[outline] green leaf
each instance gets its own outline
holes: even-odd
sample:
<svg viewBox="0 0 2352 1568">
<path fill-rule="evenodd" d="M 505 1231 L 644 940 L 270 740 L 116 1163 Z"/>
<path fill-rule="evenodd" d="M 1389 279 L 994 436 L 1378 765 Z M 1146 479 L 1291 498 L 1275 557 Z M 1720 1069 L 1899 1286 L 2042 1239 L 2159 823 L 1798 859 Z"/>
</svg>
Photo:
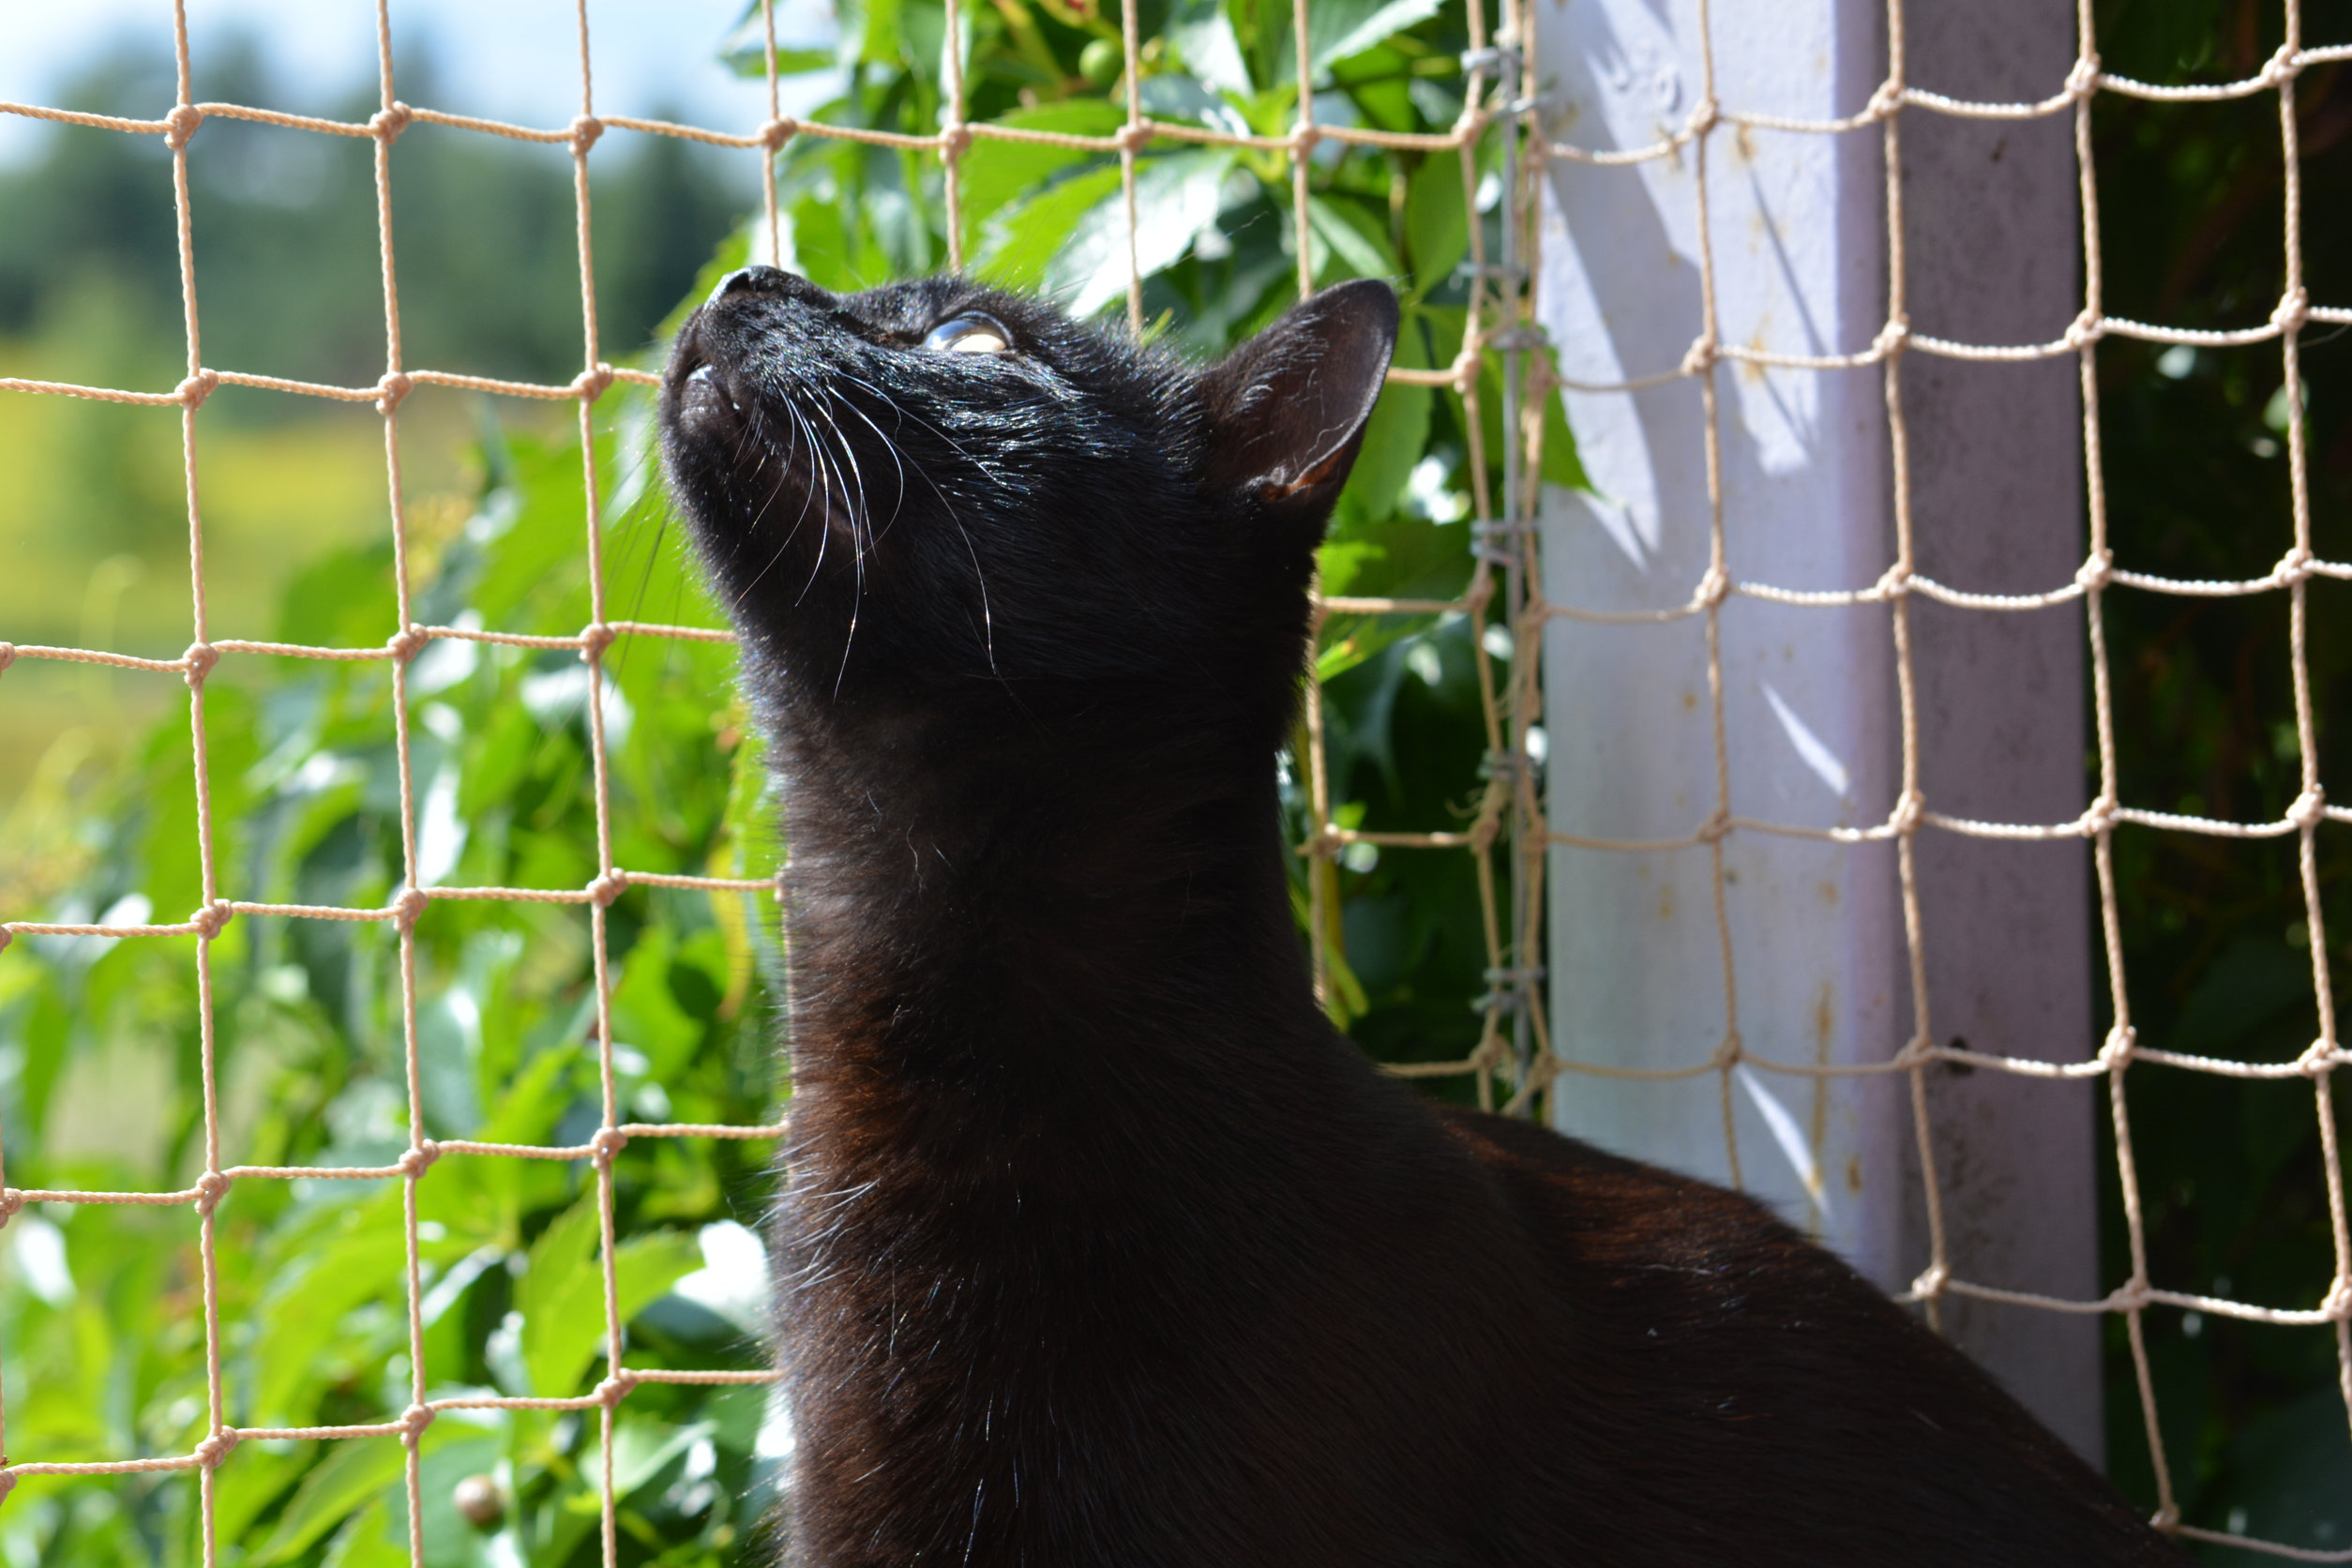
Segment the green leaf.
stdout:
<svg viewBox="0 0 2352 1568">
<path fill-rule="evenodd" d="M 642 1051 L 649 1060 L 649 1075 L 656 1083 L 670 1080 L 682 1070 L 692 1048 L 702 1040 L 702 1025 L 679 1005 L 672 992 L 671 973 L 675 958 L 675 941 L 669 927 L 656 927 L 636 944 L 625 961 L 621 982 L 613 993 L 612 1011 L 617 1039 Z"/>
<path fill-rule="evenodd" d="M 1322 80 L 1334 63 L 1372 49 L 1390 38 L 1439 14 L 1442 0 L 1319 0 L 1308 11 L 1310 73 Z M 1263 36 L 1272 42 L 1268 56 L 1276 63 L 1276 81 L 1290 82 L 1296 69 L 1292 44 L 1291 9 L 1275 0 L 1266 0 L 1266 9 L 1274 11 L 1274 24 Z"/>
<path fill-rule="evenodd" d="M 260 1556 L 252 1560 L 252 1568 L 269 1568 L 292 1560 L 382 1490 L 400 1482 L 405 1471 L 405 1449 L 396 1437 L 342 1440 L 329 1444 L 325 1459 L 307 1475 L 278 1522 L 278 1526 Z"/>
<path fill-rule="evenodd" d="M 1567 422 L 1560 392 L 1557 386 L 1548 389 L 1544 413 L 1544 435 L 1541 468 L 1543 482 L 1566 488 L 1591 490 L 1589 475 L 1582 467 L 1577 445 Z"/>
<path fill-rule="evenodd" d="M 1460 156 L 1452 150 L 1430 153 L 1411 177 L 1409 188 L 1406 228 L 1416 291 L 1425 294 L 1442 286 L 1468 253 L 1470 215 L 1465 197 Z"/>
<path fill-rule="evenodd" d="M 1222 199 L 1223 181 L 1238 159 L 1230 147 L 1192 148 L 1138 160 L 1135 181 L 1136 226 L 1134 272 L 1147 278 L 1181 261 L 1200 231 L 1215 219 Z M 1061 297 L 1070 315 L 1082 319 L 1125 294 L 1130 272 L 1125 202 L 1112 171 L 1114 189 L 1080 217 L 1045 273 L 1046 291 Z"/>
<path fill-rule="evenodd" d="M 1043 281 L 1047 269 L 1084 217 L 1120 188 L 1121 173 L 1116 166 L 1081 171 L 997 212 L 985 226 L 982 243 L 972 264 L 974 272 L 987 280 L 1016 289 L 1036 289 Z"/>
<path fill-rule="evenodd" d="M 792 204 L 788 209 L 789 228 L 783 263 L 822 286 L 836 291 L 855 289 L 859 283 L 854 245 L 838 202 L 812 195 Z"/>
<path fill-rule="evenodd" d="M 523 1317 L 522 1343 L 534 1392 L 549 1397 L 571 1397 L 606 1339 L 603 1272 L 596 1255 L 599 1224 L 596 1199 L 593 1192 L 550 1225 L 531 1249 L 529 1269 L 517 1289 L 516 1303 Z M 619 1317 L 624 1323 L 702 1263 L 695 1236 L 680 1231 L 660 1231 L 622 1242 L 614 1256 Z"/>
<path fill-rule="evenodd" d="M 322 1568 L 411 1568 L 412 1557 L 407 1548 L 405 1519 L 395 1520 L 389 1506 L 388 1494 L 381 1493 L 339 1530 L 322 1562 Z"/>
<path fill-rule="evenodd" d="M 656 1476 L 672 1460 L 698 1440 L 713 1435 L 717 1429 L 715 1423 L 703 1422 L 676 1425 L 632 1413 L 624 1413 L 616 1420 L 613 1439 L 614 1489 L 616 1497 L 626 1497 Z"/>
<path fill-rule="evenodd" d="M 967 246 L 976 246 L 989 219 L 1026 193 L 1034 191 L 1070 169 L 1106 156 L 1086 149 L 984 137 L 975 140 L 959 163 L 959 202 Z M 1105 98 L 1075 98 L 1005 115 L 999 123 L 1019 128 L 1073 135 L 1100 136 L 1115 132 L 1123 123 L 1123 113 Z"/>
<path fill-rule="evenodd" d="M 1308 217 L 1311 229 L 1348 267 L 1353 277 L 1393 279 L 1398 272 L 1395 258 L 1389 252 L 1385 237 L 1377 235 L 1367 223 L 1359 220 L 1352 203 L 1330 200 L 1311 193 L 1308 198 Z"/>
<path fill-rule="evenodd" d="M 852 66 L 858 63 L 887 66 L 903 65 L 902 0 L 841 0 L 837 8 L 843 66 Z"/>
<path fill-rule="evenodd" d="M 809 74 L 833 68 L 839 63 L 835 50 L 807 47 L 787 47 L 779 45 L 776 53 L 775 68 L 779 79 Z M 722 57 L 725 63 L 737 76 L 763 81 L 767 72 L 767 59 L 763 36 L 728 48 Z"/>
<path fill-rule="evenodd" d="M 269 1298 L 259 1314 L 259 1344 L 266 1348 L 250 1398 L 255 1421 L 270 1425 L 306 1425 L 337 1358 L 333 1353 L 348 1314 L 365 1303 L 398 1298 L 405 1267 L 405 1247 L 397 1202 L 382 1198 L 324 1211 L 317 1231 L 292 1230 L 279 1240 L 289 1258 L 279 1265 Z"/>
<path fill-rule="evenodd" d="M 1352 515 L 1376 522 L 1391 515 L 1413 468 L 1426 448 L 1435 389 L 1424 385 L 1392 383 L 1384 386 L 1366 427 L 1363 443 L 1340 503 Z"/>
<path fill-rule="evenodd" d="M 1225 8 L 1217 0 L 1183 0 L 1172 8 L 1164 35 L 1192 76 L 1209 87 L 1246 99 L 1256 93 L 1244 54 Z"/>
<path fill-rule="evenodd" d="M 1312 67 L 1319 75 L 1335 62 L 1370 50 L 1390 38 L 1440 13 L 1441 0 L 1325 0 L 1309 11 Z"/>
</svg>

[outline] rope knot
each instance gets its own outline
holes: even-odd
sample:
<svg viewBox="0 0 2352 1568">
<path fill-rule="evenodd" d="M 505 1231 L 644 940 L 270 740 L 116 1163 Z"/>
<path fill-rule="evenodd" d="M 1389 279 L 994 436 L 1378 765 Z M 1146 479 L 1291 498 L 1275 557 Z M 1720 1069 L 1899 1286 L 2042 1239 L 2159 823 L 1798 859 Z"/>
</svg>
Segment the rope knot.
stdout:
<svg viewBox="0 0 2352 1568">
<path fill-rule="evenodd" d="M 220 383 L 219 372 L 206 369 L 200 369 L 178 383 L 174 393 L 184 406 L 192 409 L 200 408 Z"/>
<path fill-rule="evenodd" d="M 1901 1070 L 1913 1070 L 1922 1066 L 1932 1058 L 1935 1048 L 1927 1036 L 1916 1034 L 1907 1039 L 1892 1060 L 1892 1065 Z"/>
<path fill-rule="evenodd" d="M 599 907 L 609 907 L 629 886 L 629 880 L 626 872 L 616 867 L 604 872 L 586 885 L 585 892 L 589 901 Z"/>
<path fill-rule="evenodd" d="M 2324 788 L 2316 782 L 2299 794 L 2285 811 L 2285 819 L 2305 832 L 2313 830 L 2324 821 L 2326 816 Z"/>
<path fill-rule="evenodd" d="M 569 130 L 569 143 L 575 155 L 584 155 L 603 134 L 605 127 L 602 121 L 590 114 L 580 114 L 571 121 Z"/>
<path fill-rule="evenodd" d="M 183 150 L 205 117 L 204 112 L 193 104 L 182 103 L 174 107 L 164 118 L 166 145 L 175 152 Z"/>
<path fill-rule="evenodd" d="M 2290 548 L 2274 566 L 2270 575 L 2271 581 L 2282 586 L 2290 586 L 2310 577 L 2315 558 L 2308 549 L 2299 544 Z"/>
<path fill-rule="evenodd" d="M 13 941 L 13 932 L 10 928 L 0 925 L 0 952 L 5 952 Z M 0 1226 L 5 1224 L 5 1214 L 0 1214 Z"/>
<path fill-rule="evenodd" d="M 0 641 L 0 672 L 5 672 L 13 663 L 17 656 L 17 651 L 13 642 Z"/>
<path fill-rule="evenodd" d="M 196 935 L 208 941 L 217 939 L 234 914 L 234 906 L 226 900 L 215 898 L 194 912 L 189 918 L 189 924 L 194 927 Z"/>
<path fill-rule="evenodd" d="M 2103 549 L 2089 555 L 2074 574 L 2073 581 L 2088 592 L 2103 592 L 2109 584 L 2112 577 L 2114 557 L 2112 550 Z"/>
<path fill-rule="evenodd" d="M 1733 1029 L 1726 1032 L 1711 1057 L 1711 1065 L 1718 1070 L 1727 1071 L 1741 1063 L 1743 1058 L 1743 1042 L 1739 1031 Z"/>
<path fill-rule="evenodd" d="M 596 622 L 585 626 L 580 636 L 580 658 L 583 662 L 591 662 L 601 657 L 618 637 L 618 633 L 608 623 Z"/>
<path fill-rule="evenodd" d="M 2177 1530 L 2180 1521 L 2180 1515 L 2177 1504 L 2167 1503 L 2155 1511 L 2149 1517 L 2150 1527 L 2160 1532 L 2170 1533 Z"/>
<path fill-rule="evenodd" d="M 2321 1313 L 2332 1320 L 2342 1320 L 2352 1317 L 2352 1280 L 2339 1275 L 2330 1285 L 2320 1304 Z"/>
<path fill-rule="evenodd" d="M 2136 1054 L 2136 1029 L 2128 1025 L 2118 1025 L 2110 1030 L 2098 1053 L 2097 1059 L 2106 1071 L 2113 1073 L 2129 1064 Z"/>
<path fill-rule="evenodd" d="M 409 1180 L 419 1180 L 441 1156 L 441 1149 L 436 1141 L 427 1138 L 404 1153 L 395 1164 L 403 1178 Z"/>
<path fill-rule="evenodd" d="M 385 647 L 396 662 L 404 664 L 421 653 L 433 640 L 431 634 L 423 626 L 412 624 L 387 640 Z"/>
<path fill-rule="evenodd" d="M 2104 76 L 2097 54 L 2086 53 L 2079 56 L 2070 68 L 2065 83 L 2065 96 L 2072 101 L 2078 102 L 2094 95 L 2099 91 Z"/>
<path fill-rule="evenodd" d="M 411 1404 L 402 1413 L 399 1422 L 404 1445 L 414 1447 L 421 1439 L 423 1433 L 434 1421 L 436 1412 L 429 1406 L 422 1404 Z"/>
<path fill-rule="evenodd" d="M 1730 578 L 1720 563 L 1711 563 L 1695 589 L 1692 604 L 1701 609 L 1711 611 L 1717 609 L 1729 595 L 1731 587 Z"/>
<path fill-rule="evenodd" d="M 1524 1095 L 1530 1095 L 1548 1087 L 1565 1069 L 1562 1060 L 1546 1049 L 1533 1057 L 1529 1065 L 1526 1083 L 1520 1093 Z M 1500 1040 L 1499 1035 L 1496 1041 L 1500 1047 Z"/>
<path fill-rule="evenodd" d="M 1483 340 L 1474 333 L 1466 333 L 1462 349 L 1450 369 L 1450 384 L 1458 396 L 1467 396 L 1479 379 L 1483 364 Z"/>
<path fill-rule="evenodd" d="M 627 1135 L 616 1127 L 602 1127 L 593 1136 L 589 1142 L 590 1157 L 599 1167 L 609 1167 L 629 1141 Z"/>
<path fill-rule="evenodd" d="M 1303 159 L 1310 156 L 1322 138 L 1321 130 L 1312 123 L 1304 123 L 1296 127 L 1289 140 L 1291 153 L 1294 158 Z M 1143 127 L 1128 127 L 1128 131 L 1141 130 Z M 1127 132 L 1123 132 L 1123 147 Z"/>
<path fill-rule="evenodd" d="M 400 371 L 389 371 L 378 383 L 379 395 L 375 406 L 380 414 L 388 416 L 397 409 L 414 388 L 415 384 L 409 375 Z"/>
<path fill-rule="evenodd" d="M 608 1409 L 614 1407 L 639 1383 L 638 1374 L 625 1368 L 615 1370 L 598 1384 L 596 1391 L 596 1398 Z"/>
<path fill-rule="evenodd" d="M 2105 335 L 2103 318 L 2094 309 L 2086 307 L 2067 327 L 2061 340 L 2067 348 L 2077 352 L 2100 340 Z"/>
<path fill-rule="evenodd" d="M 1865 105 L 1864 113 L 1866 119 L 1876 121 L 1891 118 L 1902 110 L 1907 90 L 1900 81 L 1892 77 L 1883 81 L 1873 91 Z"/>
<path fill-rule="evenodd" d="M 2077 829 L 2085 837 L 2095 837 L 2111 831 L 2118 818 L 2119 803 L 2113 795 L 2102 795 L 2088 804 L 2077 821 Z"/>
<path fill-rule="evenodd" d="M 1511 1051 L 1499 1033 L 1488 1032 L 1468 1059 L 1468 1063 L 1473 1071 L 1497 1069 L 1506 1064 Z"/>
<path fill-rule="evenodd" d="M 1691 344 L 1680 365 L 1680 373 L 1688 376 L 1703 375 L 1709 371 L 1719 357 L 1719 346 L 1711 336 L 1703 334 Z"/>
<path fill-rule="evenodd" d="M 1907 316 L 1898 314 L 1891 317 L 1873 339 L 1872 353 L 1875 357 L 1884 359 L 1901 354 L 1907 346 L 1911 332 Z"/>
<path fill-rule="evenodd" d="M 201 1216 L 210 1217 L 233 1186 L 232 1179 L 218 1170 L 207 1170 L 199 1177 L 194 1185 L 196 1210 Z"/>
<path fill-rule="evenodd" d="M 1908 566 L 1899 562 L 1887 568 L 1871 590 L 1874 597 L 1882 602 L 1897 600 L 1905 597 L 1910 593 L 1914 574 Z"/>
<path fill-rule="evenodd" d="M 938 143 L 941 156 L 949 159 L 959 158 L 971 147 L 974 139 L 973 133 L 967 123 L 957 121 L 943 128 L 940 134 Z"/>
<path fill-rule="evenodd" d="M 614 368 L 610 363 L 600 362 L 590 369 L 584 369 L 572 380 L 571 388 L 573 394 L 590 402 L 596 401 L 616 378 Z"/>
<path fill-rule="evenodd" d="M 1931 1264 L 1914 1279 L 1911 1290 L 1916 1299 L 1926 1301 L 1938 1300 L 1950 1279 L 1950 1271 L 1947 1263 L 1936 1262 Z"/>
<path fill-rule="evenodd" d="M 2308 290 L 2299 286 L 2283 294 L 2270 316 L 2270 323 L 2284 333 L 2298 332 L 2308 323 L 2310 305 Z"/>
<path fill-rule="evenodd" d="M 2301 68 L 2301 61 L 2298 52 L 2291 44 L 2284 43 L 2264 65 L 2258 78 L 2266 86 L 2276 87 L 2296 79 Z"/>
<path fill-rule="evenodd" d="M 1695 102 L 1684 125 L 1685 135 L 1693 139 L 1704 137 L 1720 122 L 1721 113 L 1719 102 L 1712 96 L 1705 96 Z"/>
<path fill-rule="evenodd" d="M 392 105 L 371 116 L 367 124 L 371 135 L 386 145 L 398 139 L 414 118 L 414 111 L 403 102 L 395 101 Z"/>
<path fill-rule="evenodd" d="M 2336 1063 L 2337 1053 L 2329 1038 L 2323 1036 L 2316 1039 L 2299 1056 L 2297 1063 L 2299 1070 L 2307 1076 L 2318 1078 L 2332 1071 Z"/>
<path fill-rule="evenodd" d="M 392 901 L 390 907 L 398 929 L 404 934 L 412 931 L 417 920 L 430 902 L 430 897 L 423 889 L 409 887 L 400 892 Z"/>
<path fill-rule="evenodd" d="M 777 151 L 797 133 L 799 127 L 797 121 L 788 116 L 766 121 L 760 129 L 759 139 L 761 145 L 770 152 Z"/>
<path fill-rule="evenodd" d="M 225 1460 L 240 1440 L 240 1433 L 233 1426 L 223 1425 L 217 1428 L 203 1441 L 197 1445 L 191 1455 L 204 1469 L 213 1470 Z"/>
<path fill-rule="evenodd" d="M 184 677 L 191 688 L 200 687 L 202 683 L 218 665 L 219 657 L 219 651 L 208 643 L 200 641 L 190 645 L 183 656 Z"/>
<path fill-rule="evenodd" d="M 1916 834 L 1924 818 L 1925 805 L 1923 794 L 1915 788 L 1901 792 L 1896 799 L 1888 822 L 1891 831 L 1899 837 L 1908 837 Z"/>
<path fill-rule="evenodd" d="M 1711 843 L 1719 841 L 1732 831 L 1732 822 L 1728 810 L 1719 805 L 1696 831 L 1696 836 L 1698 841 Z"/>
<path fill-rule="evenodd" d="M 2133 1279 L 2117 1287 L 2103 1303 L 2103 1310 L 2124 1313 L 2141 1309 L 2148 1304 L 2150 1290 L 2145 1279 Z"/>
</svg>

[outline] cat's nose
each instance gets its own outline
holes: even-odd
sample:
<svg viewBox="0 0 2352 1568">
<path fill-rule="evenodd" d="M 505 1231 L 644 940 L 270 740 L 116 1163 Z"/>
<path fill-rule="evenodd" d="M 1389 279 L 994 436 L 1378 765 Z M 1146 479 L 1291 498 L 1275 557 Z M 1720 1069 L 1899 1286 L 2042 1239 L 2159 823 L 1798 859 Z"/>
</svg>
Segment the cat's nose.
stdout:
<svg viewBox="0 0 2352 1568">
<path fill-rule="evenodd" d="M 824 292 L 806 279 L 776 267 L 767 265 L 752 265 L 731 271 L 719 279 L 710 294 L 708 303 L 715 304 L 726 297 L 738 294 L 772 294 L 815 302 L 826 298 Z"/>
</svg>

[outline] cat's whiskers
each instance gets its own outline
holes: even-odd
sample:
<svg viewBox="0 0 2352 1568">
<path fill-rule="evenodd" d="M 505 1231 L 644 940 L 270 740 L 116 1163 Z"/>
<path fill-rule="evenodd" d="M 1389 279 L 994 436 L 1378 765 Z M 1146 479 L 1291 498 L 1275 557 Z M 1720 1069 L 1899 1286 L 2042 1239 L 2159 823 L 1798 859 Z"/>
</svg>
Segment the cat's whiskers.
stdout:
<svg viewBox="0 0 2352 1568">
<path fill-rule="evenodd" d="M 766 515 L 793 472 L 792 463 L 800 449 L 800 437 L 807 430 L 795 406 L 787 397 L 782 400 L 785 411 L 792 416 L 793 430 L 792 450 L 778 460 L 776 483 L 766 502 L 752 515 L 755 522 Z M 782 557 L 805 522 L 813 500 L 813 490 L 804 483 L 802 507 L 792 527 L 767 561 L 736 596 L 734 603 L 738 608 L 748 595 Z M 739 554 L 750 533 L 746 529 L 734 541 L 733 553 Z M 754 420 L 760 417 L 755 404 Z"/>
<path fill-rule="evenodd" d="M 872 428 L 899 467 L 901 508 L 904 503 L 906 464 L 912 463 L 916 474 L 935 494 L 963 541 L 973 568 L 981 600 L 984 648 L 991 674 L 1002 678 L 995 662 L 993 645 L 993 616 L 984 572 L 972 539 L 953 502 L 919 460 L 905 453 L 854 401 L 827 391 Z M 911 421 L 925 428 L 988 478 L 994 479 L 988 467 L 932 422 L 908 414 L 889 393 L 857 377 L 844 373 L 841 379 L 872 393 L 902 422 Z"/>
<path fill-rule="evenodd" d="M 819 547 L 810 576 L 795 600 L 795 608 L 803 603 L 821 574 L 832 533 L 831 522 L 835 476 L 829 456 L 813 426 L 807 422 L 806 412 L 793 405 L 794 417 L 809 439 L 812 461 L 816 475 L 822 483 L 823 494 L 820 511 Z M 845 484 L 842 490 L 843 505 L 847 505 L 847 491 Z"/>
<path fill-rule="evenodd" d="M 820 446 L 828 455 L 828 464 L 837 475 L 841 466 L 849 472 L 842 478 L 842 498 L 850 528 L 853 579 L 852 602 L 836 684 L 837 698 L 845 675 L 861 612 L 866 580 L 867 538 L 872 534 L 870 509 L 861 466 L 846 436 L 822 402 L 812 411 L 823 420 L 835 438 L 830 447 Z M 848 490 L 850 479 L 854 479 L 858 490 L 853 503 Z M 837 450 L 841 462 L 839 466 L 830 464 L 830 453 Z M 820 565 L 826 540 L 821 535 Z"/>
<path fill-rule="evenodd" d="M 840 379 L 870 393 L 886 405 L 898 419 L 917 425 L 932 434 L 986 477 L 996 478 L 988 460 L 972 453 L 941 427 L 919 415 L 911 414 L 884 389 L 847 372 L 839 372 Z"/>
<path fill-rule="evenodd" d="M 891 518 L 879 529 L 873 528 L 870 511 L 867 520 L 871 545 L 878 547 L 883 535 L 903 512 L 907 492 L 906 464 L 897 445 L 868 415 L 852 401 L 828 386 L 824 389 L 827 401 L 848 410 L 873 430 L 884 450 L 892 459 L 897 480 L 897 496 Z M 845 434 L 842 442 L 846 449 L 847 442 Z M 837 435 L 841 432 L 836 423 Z"/>
</svg>

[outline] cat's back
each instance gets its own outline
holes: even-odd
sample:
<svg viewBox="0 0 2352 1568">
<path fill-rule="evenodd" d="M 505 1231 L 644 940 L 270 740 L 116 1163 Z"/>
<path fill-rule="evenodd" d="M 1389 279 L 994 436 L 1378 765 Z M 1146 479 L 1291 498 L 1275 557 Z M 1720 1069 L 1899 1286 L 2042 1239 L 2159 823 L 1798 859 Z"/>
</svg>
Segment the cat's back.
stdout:
<svg viewBox="0 0 2352 1568">
<path fill-rule="evenodd" d="M 1552 1347 L 1583 1394 L 1561 1440 L 1587 1451 L 1609 1478 L 1614 1497 L 1580 1513 L 1586 1560 L 1662 1568 L 1706 1564 L 2102 1565 L 2185 1563 L 2109 1485 L 1956 1349 L 1749 1198 L 1614 1155 L 1529 1123 L 1465 1111 L 1445 1111 L 1444 1126 L 1494 1176 L 1574 1325 L 1574 1344 Z"/>
</svg>

